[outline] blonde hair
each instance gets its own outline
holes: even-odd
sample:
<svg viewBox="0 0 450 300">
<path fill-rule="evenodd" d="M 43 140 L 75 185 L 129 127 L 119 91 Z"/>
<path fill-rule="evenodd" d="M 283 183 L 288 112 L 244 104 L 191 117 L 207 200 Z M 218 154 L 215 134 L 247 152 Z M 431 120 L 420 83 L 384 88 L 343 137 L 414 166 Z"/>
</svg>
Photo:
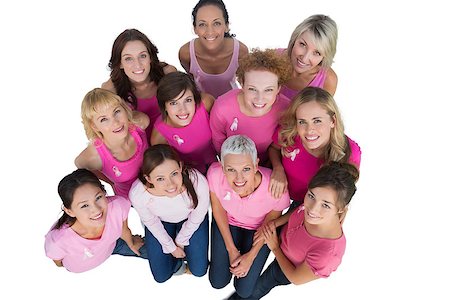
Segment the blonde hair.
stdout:
<svg viewBox="0 0 450 300">
<path fill-rule="evenodd" d="M 323 68 L 327 68 L 331 67 L 336 52 L 338 33 L 337 26 L 334 20 L 327 16 L 318 14 L 319 15 L 312 15 L 306 19 L 295 28 L 292 34 L 287 49 L 289 59 L 292 53 L 292 50 L 296 41 L 304 32 L 309 31 L 312 35 L 313 42 L 317 46 L 317 50 L 322 54 L 323 58 L 320 64 Z"/>
<path fill-rule="evenodd" d="M 281 118 L 280 123 L 280 130 L 278 138 L 279 145 L 282 147 L 282 154 L 287 155 L 285 149 L 294 145 L 295 143 L 294 139 L 298 135 L 297 124 L 296 111 L 302 104 L 314 101 L 320 105 L 335 122 L 335 126 L 331 130 L 330 139 L 323 157 L 325 163 L 333 161 L 340 162 L 347 162 L 350 155 L 350 149 L 347 138 L 344 132 L 344 125 L 336 103 L 330 93 L 318 87 L 307 87 L 301 91 L 298 95 L 293 98 L 290 105 Z"/>
<path fill-rule="evenodd" d="M 99 132 L 95 131 L 92 127 L 94 114 L 96 114 L 99 107 L 108 107 L 120 105 L 123 108 L 127 115 L 129 123 L 133 123 L 132 112 L 131 110 L 119 96 L 107 90 L 99 88 L 95 88 L 86 94 L 82 102 L 81 107 L 81 116 L 86 135 L 89 140 L 92 140 L 96 138 L 103 138 L 103 135 Z"/>
<path fill-rule="evenodd" d="M 289 80 L 291 73 L 290 67 L 290 63 L 288 59 L 285 55 L 281 55 L 277 53 L 275 49 L 271 49 L 261 50 L 257 48 L 253 48 L 251 52 L 246 56 L 239 60 L 239 66 L 236 72 L 236 75 L 240 83 L 243 85 L 245 80 L 245 73 L 254 70 L 268 71 L 278 76 L 278 84 L 279 86 L 285 83 Z"/>
</svg>

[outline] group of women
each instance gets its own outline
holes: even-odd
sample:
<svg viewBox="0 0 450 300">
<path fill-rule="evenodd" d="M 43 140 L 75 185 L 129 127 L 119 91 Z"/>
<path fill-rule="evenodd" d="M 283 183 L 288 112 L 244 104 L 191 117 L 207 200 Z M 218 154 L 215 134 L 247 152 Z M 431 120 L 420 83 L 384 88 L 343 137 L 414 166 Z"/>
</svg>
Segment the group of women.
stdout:
<svg viewBox="0 0 450 300">
<path fill-rule="evenodd" d="M 200 277 L 209 272 L 211 286 L 219 289 L 227 286 L 234 276 L 235 291 L 229 299 L 260 299 L 277 285 L 300 284 L 322 277 L 328 277 L 339 265 L 345 250 L 345 237 L 342 230 L 342 224 L 350 201 L 355 192 L 361 153 L 359 146 L 345 134 L 342 120 L 333 96 L 337 86 L 337 77 L 331 66 L 336 49 L 337 29 L 335 22 L 327 16 L 315 15 L 306 19 L 294 29 L 287 49 L 249 49 L 230 34 L 228 13 L 222 0 L 200 0 L 192 11 L 193 27 L 198 37 L 180 47 L 179 60 L 187 74 L 158 59 L 156 46 L 142 33 L 135 29 L 127 29 L 114 40 L 109 65 L 112 74 L 106 82 L 86 94 L 81 105 L 82 122 L 90 143 L 75 159 L 76 170 L 59 181 L 58 191 L 63 203 L 63 214 L 46 235 L 45 244 L 46 253 L 56 264 L 74 272 L 84 272 L 101 264 L 112 254 L 141 257 L 148 260 L 154 279 L 162 283 L 174 275 L 188 273 Z M 130 207 L 136 210 L 145 228 L 145 237 L 132 234 L 127 223 Z M 264 266 L 271 250 L 276 258 L 262 274 Z M 107 196 L 101 180 L 111 185 L 115 195 Z"/>
</svg>

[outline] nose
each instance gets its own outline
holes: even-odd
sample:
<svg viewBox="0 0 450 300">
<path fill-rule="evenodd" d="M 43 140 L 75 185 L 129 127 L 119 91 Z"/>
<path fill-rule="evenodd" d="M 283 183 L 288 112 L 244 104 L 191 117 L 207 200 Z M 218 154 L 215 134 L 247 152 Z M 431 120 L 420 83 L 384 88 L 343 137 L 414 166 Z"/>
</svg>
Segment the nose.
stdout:
<svg viewBox="0 0 450 300">
<path fill-rule="evenodd" d="M 241 181 L 243 178 L 244 177 L 242 172 L 236 172 L 236 179 L 237 181 Z"/>
<path fill-rule="evenodd" d="M 312 54 L 310 51 L 306 51 L 303 56 L 303 59 L 306 64 L 309 60 Z"/>
</svg>

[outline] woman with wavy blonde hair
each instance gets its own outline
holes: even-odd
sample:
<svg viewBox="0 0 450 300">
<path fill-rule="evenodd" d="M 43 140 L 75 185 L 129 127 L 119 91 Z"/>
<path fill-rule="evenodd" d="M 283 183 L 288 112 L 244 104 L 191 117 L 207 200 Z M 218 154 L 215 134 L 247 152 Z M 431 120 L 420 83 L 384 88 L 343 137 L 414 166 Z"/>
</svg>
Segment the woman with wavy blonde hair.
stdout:
<svg viewBox="0 0 450 300">
<path fill-rule="evenodd" d="M 287 188 L 293 202 L 292 206 L 296 207 L 302 203 L 307 190 L 307 184 L 322 164 L 334 161 L 351 163 L 359 168 L 361 156 L 361 151 L 358 144 L 345 135 L 343 122 L 336 103 L 331 94 L 321 88 L 313 87 L 307 87 L 294 98 L 280 121 L 280 126 L 273 136 L 273 142 L 269 149 L 269 155 L 273 168 L 270 187 L 271 193 L 276 197 L 283 193 Z"/>
<path fill-rule="evenodd" d="M 105 89 L 95 88 L 87 93 L 82 101 L 81 110 L 81 115 L 86 135 L 90 142 L 88 146 L 81 152 L 75 160 L 75 165 L 79 168 L 85 168 L 92 171 L 101 179 L 111 184 L 115 194 L 128 199 L 128 193 L 131 185 L 137 177 L 142 163 L 144 151 L 148 148 L 148 143 L 145 130 L 149 124 L 149 119 L 145 114 L 134 115 L 124 100 L 117 95 Z"/>
</svg>

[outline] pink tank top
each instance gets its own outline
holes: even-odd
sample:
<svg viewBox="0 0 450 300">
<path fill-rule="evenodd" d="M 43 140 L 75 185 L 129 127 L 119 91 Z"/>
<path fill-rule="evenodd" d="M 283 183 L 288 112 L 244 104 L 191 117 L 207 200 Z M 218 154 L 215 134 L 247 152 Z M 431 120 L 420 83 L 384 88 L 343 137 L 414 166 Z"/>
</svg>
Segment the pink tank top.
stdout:
<svg viewBox="0 0 450 300">
<path fill-rule="evenodd" d="M 140 128 L 134 125 L 130 125 L 129 131 L 136 144 L 136 151 L 132 157 L 125 161 L 119 161 L 113 156 L 102 140 L 98 138 L 94 140 L 94 145 L 102 161 L 102 168 L 101 172 L 110 180 L 114 183 L 113 189 L 116 195 L 118 195 L 128 199 L 128 193 L 131 187 L 132 183 L 136 180 L 143 161 L 143 155 L 148 146 L 147 138 L 145 132 Z"/>
<path fill-rule="evenodd" d="M 212 142 L 211 130 L 209 126 L 209 116 L 202 102 L 197 109 L 190 124 L 184 127 L 178 128 L 173 127 L 165 123 L 160 116 L 155 123 L 155 127 L 163 137 L 167 140 L 168 144 L 178 151 L 181 159 L 188 164 L 200 171 L 201 173 L 206 174 L 207 166 L 215 160 L 215 153 Z"/>
<path fill-rule="evenodd" d="M 147 114 L 150 119 L 150 121 L 149 125 L 146 129 L 147 139 L 150 139 L 151 133 L 153 129 L 156 120 L 161 114 L 158 104 L 156 96 L 154 96 L 150 98 L 138 98 L 137 101 L 137 108 L 136 110 L 144 113 Z"/>
<path fill-rule="evenodd" d="M 327 70 L 324 68 L 320 68 L 319 72 L 316 75 L 313 79 L 307 86 L 323 88 L 326 77 Z M 301 91 L 292 89 L 284 85 L 281 87 L 280 94 L 282 94 L 291 100 Z"/>
<path fill-rule="evenodd" d="M 233 54 L 229 65 L 227 69 L 224 73 L 220 74 L 209 74 L 204 72 L 200 67 L 197 60 L 195 53 L 194 43 L 195 39 L 191 40 L 189 45 L 190 51 L 190 69 L 189 71 L 193 76 L 199 90 L 210 94 L 216 98 L 221 95 L 232 89 L 237 88 L 236 72 L 238 67 L 239 49 L 239 41 L 233 38 L 234 42 Z"/>
</svg>

